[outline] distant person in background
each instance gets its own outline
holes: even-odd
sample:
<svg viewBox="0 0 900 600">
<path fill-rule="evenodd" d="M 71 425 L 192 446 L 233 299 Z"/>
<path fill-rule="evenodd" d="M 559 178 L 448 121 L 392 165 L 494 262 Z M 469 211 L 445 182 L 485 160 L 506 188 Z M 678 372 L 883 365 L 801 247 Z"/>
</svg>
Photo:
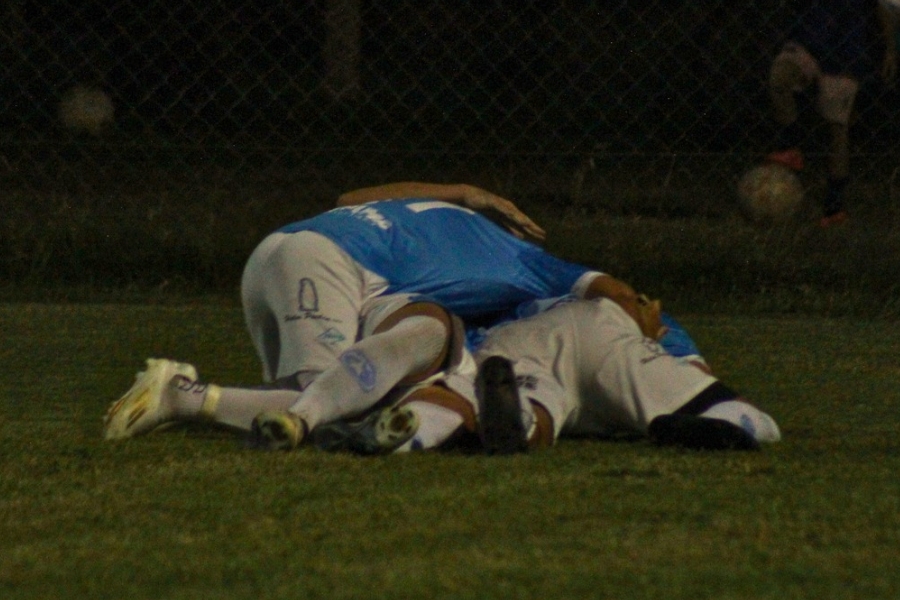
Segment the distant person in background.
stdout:
<svg viewBox="0 0 900 600">
<path fill-rule="evenodd" d="M 849 125 L 860 83 L 867 72 L 867 62 L 871 49 L 877 47 L 882 51 L 881 76 L 888 83 L 896 76 L 898 51 L 895 42 L 898 16 L 889 0 L 816 0 L 804 4 L 793 27 L 788 31 L 787 40 L 773 62 L 769 76 L 769 91 L 774 111 L 774 119 L 779 127 L 775 150 L 767 156 L 768 161 L 783 164 L 797 172 L 805 168 L 801 146 L 803 135 L 799 125 L 796 94 L 817 84 L 816 112 L 828 123 L 830 138 L 827 186 L 820 225 L 826 227 L 841 224 L 850 217 L 844 206 L 843 194 L 849 178 Z M 882 39 L 879 47 L 871 35 L 873 14 L 877 15 L 877 27 Z"/>
</svg>

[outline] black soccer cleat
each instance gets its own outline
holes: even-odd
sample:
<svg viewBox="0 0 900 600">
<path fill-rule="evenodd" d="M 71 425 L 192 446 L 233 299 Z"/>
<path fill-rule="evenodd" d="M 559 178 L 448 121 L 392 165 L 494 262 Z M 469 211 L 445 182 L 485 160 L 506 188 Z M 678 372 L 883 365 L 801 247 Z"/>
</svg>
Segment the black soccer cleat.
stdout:
<svg viewBox="0 0 900 600">
<path fill-rule="evenodd" d="M 479 404 L 478 433 L 485 452 L 490 455 L 498 454 L 502 455 L 526 452 L 528 448 L 527 433 L 523 422 L 519 395 L 512 363 L 506 358 L 499 356 L 491 356 L 482 363 L 479 369 L 475 387 Z"/>
<path fill-rule="evenodd" d="M 747 451 L 760 449 L 760 444 L 753 435 L 737 425 L 721 419 L 679 414 L 669 414 L 656 417 L 649 424 L 648 433 L 651 440 L 659 446 L 678 446 L 690 449 L 703 450 L 740 450 Z"/>
</svg>

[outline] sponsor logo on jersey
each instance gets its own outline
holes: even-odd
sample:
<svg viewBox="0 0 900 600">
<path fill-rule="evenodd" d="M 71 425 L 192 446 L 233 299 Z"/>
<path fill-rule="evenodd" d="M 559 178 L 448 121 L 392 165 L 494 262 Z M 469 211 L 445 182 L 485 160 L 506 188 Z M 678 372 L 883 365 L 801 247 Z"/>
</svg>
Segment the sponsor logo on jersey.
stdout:
<svg viewBox="0 0 900 600">
<path fill-rule="evenodd" d="M 361 390 L 368 393 L 374 389 L 377 379 L 377 375 L 375 366 L 363 352 L 357 349 L 351 349 L 340 355 L 340 361 L 357 382 Z"/>
<path fill-rule="evenodd" d="M 363 205 L 355 205 L 357 206 L 343 207 L 337 210 L 345 210 L 358 219 L 363 220 L 382 230 L 388 230 L 392 227 L 392 223 L 381 213 L 374 207 Z"/>
</svg>

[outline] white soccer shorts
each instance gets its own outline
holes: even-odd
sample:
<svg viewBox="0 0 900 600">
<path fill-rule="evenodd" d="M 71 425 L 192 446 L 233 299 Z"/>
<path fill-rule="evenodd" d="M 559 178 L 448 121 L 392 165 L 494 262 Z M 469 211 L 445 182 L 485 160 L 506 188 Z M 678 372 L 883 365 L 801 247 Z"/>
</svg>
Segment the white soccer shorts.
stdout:
<svg viewBox="0 0 900 600">
<path fill-rule="evenodd" d="M 610 299 L 565 303 L 533 317 L 498 327 L 491 331 L 476 356 L 477 361 L 498 353 L 513 361 L 520 394 L 542 404 L 553 417 L 555 435 L 585 435 L 605 437 L 626 433 L 645 434 L 649 423 L 657 415 L 672 413 L 717 380 L 685 359 L 672 357 L 657 343 L 643 336 L 634 320 Z"/>
</svg>

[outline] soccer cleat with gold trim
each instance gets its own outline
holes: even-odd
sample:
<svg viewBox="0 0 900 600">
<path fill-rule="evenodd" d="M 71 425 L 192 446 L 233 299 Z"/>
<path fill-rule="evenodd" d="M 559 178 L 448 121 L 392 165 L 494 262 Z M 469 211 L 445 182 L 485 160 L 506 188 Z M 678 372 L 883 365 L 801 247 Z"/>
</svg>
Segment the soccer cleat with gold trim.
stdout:
<svg viewBox="0 0 900 600">
<path fill-rule="evenodd" d="M 120 398 L 111 404 L 103 420 L 103 434 L 105 439 L 112 440 L 128 438 L 147 433 L 172 420 L 172 412 L 169 406 L 164 402 L 162 397 L 167 387 L 176 376 L 195 381 L 199 378 L 195 366 L 166 359 L 151 358 L 146 361 L 147 369 L 136 374 L 134 385 Z"/>
</svg>

